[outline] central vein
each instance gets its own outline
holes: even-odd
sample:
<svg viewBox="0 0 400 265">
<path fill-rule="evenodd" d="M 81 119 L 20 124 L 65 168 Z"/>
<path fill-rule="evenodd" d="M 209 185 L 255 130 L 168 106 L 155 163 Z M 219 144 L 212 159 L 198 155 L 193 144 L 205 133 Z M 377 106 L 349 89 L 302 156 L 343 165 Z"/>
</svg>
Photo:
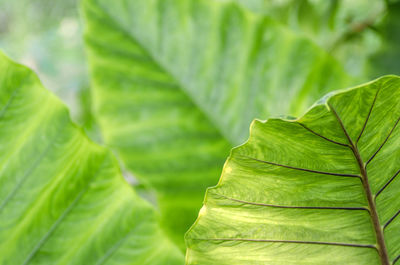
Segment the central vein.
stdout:
<svg viewBox="0 0 400 265">
<path fill-rule="evenodd" d="M 358 149 L 351 139 L 342 121 L 333 107 L 329 106 L 336 117 L 342 128 L 349 142 L 349 146 L 353 153 L 357 161 L 358 165 L 360 169 L 361 177 L 361 181 L 367 198 L 369 211 L 371 217 L 375 232 L 378 246 L 377 247 L 382 265 L 390 265 L 390 263 L 385 241 L 384 238 L 382 227 L 380 223 L 375 204 L 369 183 L 366 169 L 365 164 L 362 159 Z"/>
<path fill-rule="evenodd" d="M 384 239 L 383 231 L 379 219 L 377 212 L 375 203 L 372 194 L 368 180 L 368 177 L 365 166 L 362 160 L 357 148 L 351 142 L 351 148 L 356 158 L 360 168 L 362 179 L 361 179 L 367 198 L 370 211 L 371 218 L 373 222 L 378 244 L 378 249 L 381 259 L 382 265 L 388 265 L 390 264 L 386 246 Z"/>
</svg>

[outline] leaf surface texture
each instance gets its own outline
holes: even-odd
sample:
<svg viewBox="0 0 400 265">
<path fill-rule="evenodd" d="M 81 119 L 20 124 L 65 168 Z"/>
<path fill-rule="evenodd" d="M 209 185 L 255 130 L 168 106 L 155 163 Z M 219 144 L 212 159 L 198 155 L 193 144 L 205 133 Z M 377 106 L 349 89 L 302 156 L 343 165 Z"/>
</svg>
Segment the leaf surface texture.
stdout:
<svg viewBox="0 0 400 265">
<path fill-rule="evenodd" d="M 331 93 L 312 107 L 305 115 L 296 120 L 270 119 L 265 122 L 256 120 L 252 123 L 250 137 L 245 144 L 233 149 L 224 167 L 221 179 L 216 187 L 209 189 L 198 219 L 187 235 L 187 264 L 372 264 L 394 264 L 399 260 L 400 250 L 399 234 L 400 230 L 400 203 L 398 199 L 400 192 L 400 133 L 399 119 L 400 115 L 400 77 L 388 76 L 348 90 Z"/>
<path fill-rule="evenodd" d="M 265 118 L 271 115 L 289 114 L 299 114 L 310 104 L 331 89 L 345 86 L 351 82 L 338 63 L 306 38 L 298 36 L 267 17 L 254 14 L 235 4 L 200 0 L 119 0 L 115 1 L 85 0 L 82 7 L 86 22 L 86 43 L 90 64 L 95 113 L 103 134 L 105 143 L 116 149 L 129 170 L 143 183 L 153 187 L 156 191 L 164 222 L 173 238 L 183 247 L 183 234 L 194 220 L 196 213 L 201 206 L 204 188 L 214 184 L 230 148 L 246 139 L 248 133 L 247 128 L 254 117 Z"/>
<path fill-rule="evenodd" d="M 43 87 L 35 74 L 25 67 L 16 64 L 0 53 L 0 223 L 0 264 L 111 264 L 116 265 L 141 264 L 183 264 L 183 258 L 180 252 L 158 227 L 156 214 L 150 205 L 138 197 L 130 185 L 123 179 L 116 161 L 110 151 L 91 142 L 71 121 L 66 107 L 51 93 Z"/>
</svg>

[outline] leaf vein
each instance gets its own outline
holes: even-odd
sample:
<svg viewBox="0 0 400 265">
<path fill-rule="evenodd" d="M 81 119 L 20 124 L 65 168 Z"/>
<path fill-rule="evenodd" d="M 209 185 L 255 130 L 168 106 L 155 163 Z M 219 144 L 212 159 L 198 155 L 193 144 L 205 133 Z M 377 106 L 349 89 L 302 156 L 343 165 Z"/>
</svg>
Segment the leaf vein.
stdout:
<svg viewBox="0 0 400 265">
<path fill-rule="evenodd" d="M 266 161 L 258 159 L 251 157 L 246 156 L 242 156 L 242 157 L 253 160 L 263 163 L 276 166 L 287 168 L 295 170 L 303 171 L 312 173 L 328 175 L 344 177 L 350 177 L 361 178 L 361 176 L 353 174 L 348 174 L 336 173 L 321 171 L 308 169 L 296 167 L 291 166 L 277 163 L 273 162 Z"/>
<path fill-rule="evenodd" d="M 378 149 L 371 157 L 366 163 L 366 167 L 378 153 L 386 143 L 390 137 L 397 126 L 400 120 L 400 117 L 399 117 L 394 125 L 390 131 L 388 135 Z"/>
<path fill-rule="evenodd" d="M 309 131 L 317 136 L 322 138 L 326 140 L 335 144 L 348 147 L 348 144 L 344 144 L 330 139 L 316 132 L 309 128 L 305 125 L 299 122 L 296 122 L 300 125 L 305 129 Z"/>
<path fill-rule="evenodd" d="M 378 195 L 382 193 L 384 189 L 392 183 L 395 178 L 399 175 L 400 171 L 399 169 L 394 175 L 395 176 L 391 177 L 389 181 L 376 193 L 375 198 L 375 200 L 378 196 Z"/>
<path fill-rule="evenodd" d="M 373 108 L 374 108 L 377 97 L 380 90 L 380 88 L 379 88 L 376 93 L 375 95 L 371 106 L 366 119 L 364 123 L 361 131 L 356 141 L 356 145 L 357 145 L 365 129 L 371 115 Z"/>
<path fill-rule="evenodd" d="M 206 108 L 203 107 L 203 104 L 199 103 L 189 92 L 187 92 L 182 83 L 161 61 L 156 59 L 155 57 L 143 43 L 120 24 L 121 23 L 115 19 L 108 11 L 104 6 L 99 3 L 97 3 L 98 8 L 102 11 L 105 16 L 116 26 L 121 33 L 126 35 L 129 39 L 135 43 L 145 52 L 146 52 L 150 59 L 168 74 L 178 85 L 181 91 L 189 97 L 198 109 L 204 116 L 214 127 L 218 132 L 221 136 L 223 138 L 229 143 L 233 146 L 235 144 L 233 139 L 227 135 L 223 129 L 219 126 L 217 121 L 213 118 L 209 111 L 206 111 Z"/>
<path fill-rule="evenodd" d="M 399 259 L 400 261 L 400 254 L 393 260 L 392 265 L 394 265 Z"/>
<path fill-rule="evenodd" d="M 2 118 L 5 114 L 7 110 L 10 106 L 14 99 L 17 93 L 17 89 L 15 89 L 12 93 L 9 99 L 3 108 L 0 112 L 0 118 Z"/>
<path fill-rule="evenodd" d="M 361 182 L 363 187 L 370 211 L 369 212 L 374 229 L 375 234 L 378 246 L 377 248 L 382 265 L 389 265 L 390 263 L 387 250 L 383 232 L 380 222 L 376 207 L 375 202 L 373 198 L 370 186 L 367 173 L 366 166 L 363 161 L 357 147 L 353 142 L 350 136 L 345 127 L 343 122 L 333 106 L 328 103 L 328 105 L 343 131 L 347 138 L 350 145 L 349 146 L 352 151 L 360 169 L 361 176 Z"/>
<path fill-rule="evenodd" d="M 60 216 L 56 221 L 39 241 L 36 245 L 23 263 L 22 265 L 26 265 L 33 258 L 43 244 L 48 240 L 50 236 L 56 229 L 61 223 L 63 219 L 67 216 L 78 203 L 83 196 L 87 191 L 91 180 L 100 172 L 104 165 L 105 159 L 106 158 L 104 158 L 98 169 L 95 174 L 94 173 L 88 181 L 87 184 L 78 194 L 75 198 L 74 200 Z"/>
<path fill-rule="evenodd" d="M 279 208 L 283 208 L 302 209 L 318 209 L 337 210 L 365 210 L 369 211 L 368 208 L 364 207 L 343 207 L 315 206 L 291 206 L 281 205 L 269 204 L 253 202 L 246 201 L 233 198 L 232 198 L 218 193 L 214 193 L 217 195 L 229 200 L 235 201 L 240 203 L 254 205 L 270 207 Z"/>
<path fill-rule="evenodd" d="M 288 243 L 307 244 L 326 245 L 341 246 L 354 247 L 371 248 L 376 249 L 376 246 L 371 244 L 366 244 L 348 243 L 334 242 L 312 241 L 290 240 L 284 240 L 262 239 L 258 239 L 238 238 L 192 238 L 196 240 L 215 241 L 235 241 L 260 242 L 281 243 Z"/>
<path fill-rule="evenodd" d="M 395 220 L 398 215 L 399 217 L 400 211 L 399 209 L 389 220 L 385 223 L 383 228 L 385 229 L 386 228 L 394 221 L 392 220 Z"/>
<path fill-rule="evenodd" d="M 34 162 L 28 169 L 17 183 L 13 189 L 7 196 L 1 204 L 0 207 L 0 213 L 8 203 L 15 195 L 18 190 L 28 178 L 29 176 L 36 168 L 39 165 L 40 161 L 44 159 L 51 147 L 54 143 L 60 134 L 58 133 L 65 126 L 60 126 L 60 128 L 58 128 L 58 131 L 55 135 L 49 142 L 45 149 L 44 150 L 38 157 Z M 68 123 L 66 122 L 62 124 Z"/>
</svg>

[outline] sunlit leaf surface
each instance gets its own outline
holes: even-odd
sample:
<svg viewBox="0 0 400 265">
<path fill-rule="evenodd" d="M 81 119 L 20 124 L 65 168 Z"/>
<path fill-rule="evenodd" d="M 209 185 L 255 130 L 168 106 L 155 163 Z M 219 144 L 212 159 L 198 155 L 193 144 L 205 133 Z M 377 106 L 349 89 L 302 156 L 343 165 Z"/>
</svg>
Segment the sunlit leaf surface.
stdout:
<svg viewBox="0 0 400 265">
<path fill-rule="evenodd" d="M 400 77 L 388 76 L 355 88 L 330 94 L 314 106 L 303 116 L 297 120 L 270 119 L 265 122 L 253 121 L 249 140 L 243 145 L 233 149 L 224 167 L 221 179 L 216 187 L 209 189 L 198 219 L 187 235 L 187 264 L 385 264 L 395 264 L 400 258 L 400 199 L 400 124 Z"/>
</svg>

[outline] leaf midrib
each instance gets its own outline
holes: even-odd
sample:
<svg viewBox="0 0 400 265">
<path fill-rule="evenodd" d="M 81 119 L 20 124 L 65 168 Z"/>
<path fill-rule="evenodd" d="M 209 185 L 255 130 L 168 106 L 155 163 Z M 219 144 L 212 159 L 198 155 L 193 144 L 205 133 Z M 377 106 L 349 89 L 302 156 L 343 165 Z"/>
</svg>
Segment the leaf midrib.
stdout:
<svg viewBox="0 0 400 265">
<path fill-rule="evenodd" d="M 36 254 L 40 249 L 49 239 L 52 234 L 61 223 L 77 205 L 80 201 L 84 194 L 88 191 L 90 183 L 91 183 L 103 168 L 106 160 L 106 156 L 105 156 L 99 166 L 95 173 L 90 176 L 86 184 L 77 195 L 70 205 L 61 213 L 57 219 L 50 228 L 38 242 L 29 254 L 22 265 L 30 264 L 28 263 L 34 258 Z"/>
<path fill-rule="evenodd" d="M 101 9 L 104 14 L 117 26 L 121 32 L 139 46 L 142 50 L 146 52 L 148 57 L 160 67 L 168 75 L 174 80 L 180 89 L 180 91 L 190 98 L 192 102 L 197 108 L 207 119 L 213 126 L 221 136 L 224 139 L 229 143 L 232 147 L 236 145 L 235 141 L 226 135 L 223 129 L 219 126 L 217 121 L 215 121 L 211 114 L 207 112 L 200 102 L 199 102 L 189 93 L 183 88 L 185 87 L 177 77 L 171 73 L 165 65 L 153 55 L 139 39 L 130 32 L 116 19 L 112 16 L 102 4 L 96 1 L 97 6 Z"/>
<path fill-rule="evenodd" d="M 368 211 L 372 221 L 377 242 L 378 246 L 376 248 L 379 254 L 382 265 L 390 265 L 390 263 L 386 245 L 385 241 L 382 227 L 380 223 L 375 203 L 368 179 L 368 175 L 366 169 L 366 163 L 364 163 L 357 147 L 353 142 L 346 129 L 341 119 L 333 106 L 328 103 L 328 105 L 341 127 L 349 143 L 348 147 L 351 149 L 357 161 L 358 165 L 360 169 L 361 177 L 360 179 L 362 183 L 365 194 L 367 198 L 369 211 Z M 379 90 L 376 94 L 368 115 L 357 141 L 360 139 L 363 132 L 367 124 Z M 367 160 L 370 161 L 371 159 Z"/>
</svg>

